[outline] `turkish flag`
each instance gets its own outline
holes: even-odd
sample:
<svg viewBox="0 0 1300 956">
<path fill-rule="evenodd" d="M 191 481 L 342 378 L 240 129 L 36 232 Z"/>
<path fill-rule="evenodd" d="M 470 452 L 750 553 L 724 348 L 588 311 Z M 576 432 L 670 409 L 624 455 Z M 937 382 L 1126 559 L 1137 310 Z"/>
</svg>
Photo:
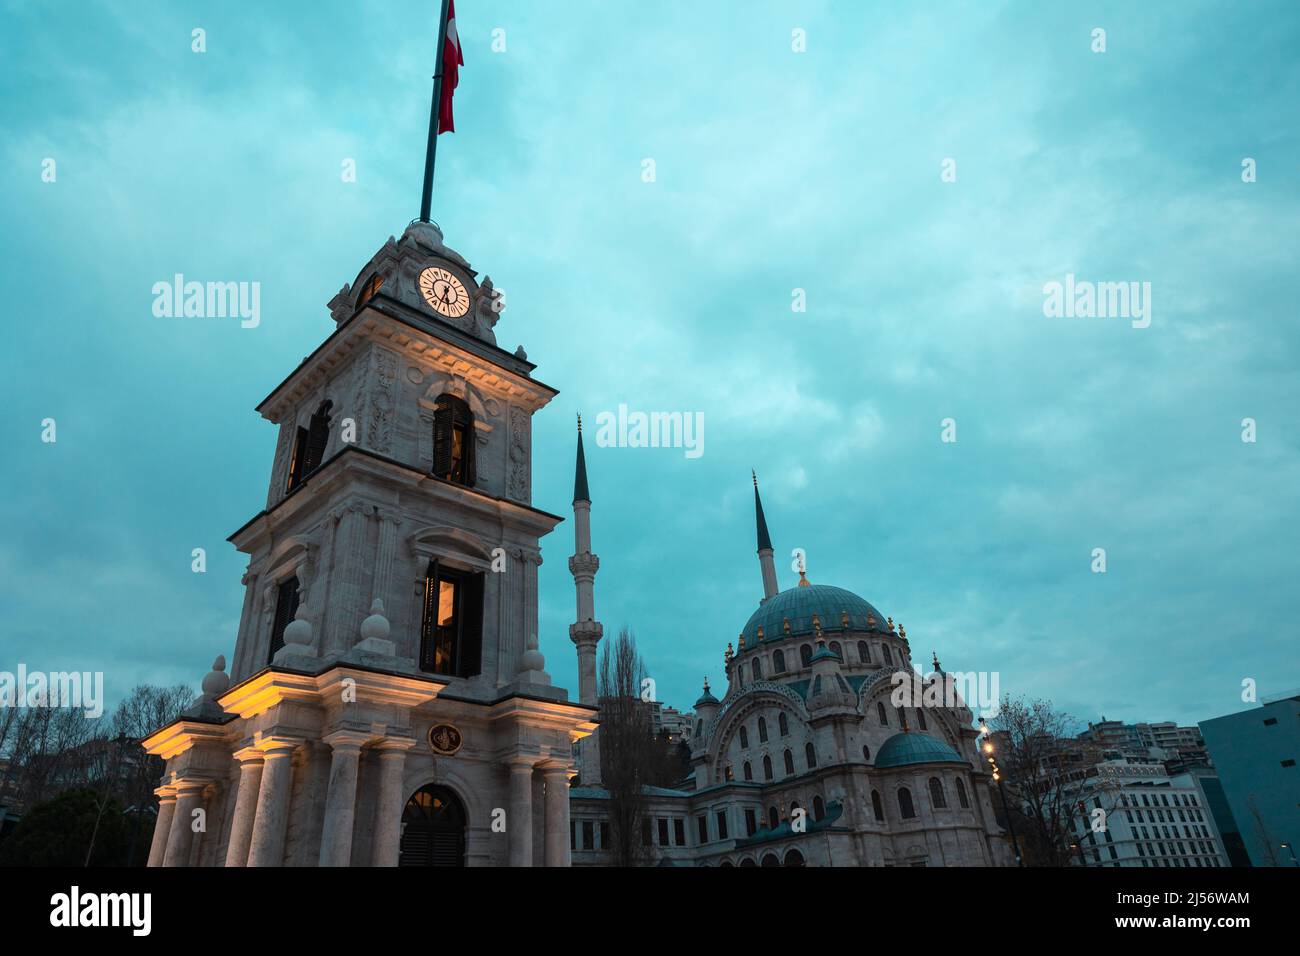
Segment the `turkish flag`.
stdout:
<svg viewBox="0 0 1300 956">
<path fill-rule="evenodd" d="M 458 71 L 464 62 L 456 26 L 454 4 L 454 0 L 449 3 L 444 47 L 442 54 L 442 73 L 438 134 L 454 130 L 452 100 L 458 81 Z"/>
</svg>

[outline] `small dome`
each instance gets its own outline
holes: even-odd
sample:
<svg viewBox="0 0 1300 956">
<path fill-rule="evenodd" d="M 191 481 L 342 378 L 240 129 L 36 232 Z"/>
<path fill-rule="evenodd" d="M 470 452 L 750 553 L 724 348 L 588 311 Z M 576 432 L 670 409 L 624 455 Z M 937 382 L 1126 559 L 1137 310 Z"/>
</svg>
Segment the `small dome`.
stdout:
<svg viewBox="0 0 1300 956">
<path fill-rule="evenodd" d="M 816 614 L 824 632 L 843 631 L 844 614 L 848 615 L 849 629 L 864 632 L 870 630 L 884 631 L 886 618 L 868 602 L 848 590 L 828 585 L 811 584 L 788 589 L 774 596 L 759 607 L 750 618 L 742 632 L 745 648 L 753 647 L 757 641 L 758 627 L 763 629 L 764 641 L 778 640 L 785 636 L 784 621 L 790 622 L 790 637 L 813 635 L 812 617 Z"/>
<path fill-rule="evenodd" d="M 702 706 L 716 706 L 720 703 L 712 693 L 706 680 L 702 694 L 694 704 L 694 708 L 698 710 Z"/>
<path fill-rule="evenodd" d="M 873 765 L 878 769 L 934 762 L 947 762 L 966 763 L 950 745 L 928 734 L 911 732 L 894 734 L 880 747 Z"/>
</svg>

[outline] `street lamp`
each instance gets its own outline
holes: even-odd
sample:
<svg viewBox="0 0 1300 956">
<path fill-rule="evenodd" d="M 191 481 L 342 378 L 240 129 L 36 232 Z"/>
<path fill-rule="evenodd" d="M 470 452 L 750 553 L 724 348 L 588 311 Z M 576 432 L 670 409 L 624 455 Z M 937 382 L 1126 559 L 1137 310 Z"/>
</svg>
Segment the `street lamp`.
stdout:
<svg viewBox="0 0 1300 956">
<path fill-rule="evenodd" d="M 1293 861 L 1293 865 L 1300 867 L 1300 861 L 1297 860 L 1295 850 L 1290 842 L 1281 842 L 1280 847 L 1288 850 Z"/>
<path fill-rule="evenodd" d="M 984 718 L 979 718 L 980 730 L 984 737 L 983 743 L 981 748 L 987 756 L 992 778 L 997 785 L 1007 819 L 1009 829 L 1018 866 L 1023 867 L 1023 860 L 1019 847 L 1014 825 L 1013 813 L 1006 797 L 1002 776 L 993 755 L 995 749 L 991 739 L 991 735 Z"/>
</svg>

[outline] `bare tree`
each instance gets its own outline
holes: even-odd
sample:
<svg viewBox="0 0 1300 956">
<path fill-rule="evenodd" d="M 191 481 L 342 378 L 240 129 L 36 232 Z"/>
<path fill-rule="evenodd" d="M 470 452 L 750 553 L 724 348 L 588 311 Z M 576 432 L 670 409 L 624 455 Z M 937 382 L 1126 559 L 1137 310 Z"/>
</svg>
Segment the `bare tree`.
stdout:
<svg viewBox="0 0 1300 956">
<path fill-rule="evenodd" d="M 648 853 L 640 836 L 646 801 L 645 787 L 650 783 L 653 759 L 653 737 L 648 706 L 642 695 L 646 671 L 631 631 L 624 627 L 613 641 L 607 642 L 602 652 L 598 677 L 598 693 L 600 705 L 600 724 L 599 731 L 602 783 L 609 793 L 612 852 L 614 865 L 629 866 L 644 861 Z"/>
<path fill-rule="evenodd" d="M 1085 834 L 1091 831 L 1092 811 L 1100 807 L 1107 815 L 1113 808 L 1120 786 L 1098 775 L 1097 767 L 1103 754 L 1095 744 L 1072 737 L 1071 732 L 1078 722 L 1068 714 L 1056 710 L 1050 701 L 1005 695 L 998 714 L 988 722 L 993 734 L 994 756 L 1003 779 L 1000 793 L 1005 797 L 1002 808 L 1017 834 L 1025 866 L 1066 866 L 1083 857 L 1082 837 L 1075 833 L 1077 827 Z M 1092 800 L 1095 806 L 1089 809 L 1083 798 Z"/>
</svg>

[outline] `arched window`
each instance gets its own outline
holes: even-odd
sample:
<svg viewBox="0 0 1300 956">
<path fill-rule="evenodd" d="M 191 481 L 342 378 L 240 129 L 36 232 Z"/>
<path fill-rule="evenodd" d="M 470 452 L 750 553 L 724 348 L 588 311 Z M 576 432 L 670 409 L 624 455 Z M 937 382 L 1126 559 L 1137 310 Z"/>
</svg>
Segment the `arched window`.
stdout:
<svg viewBox="0 0 1300 956">
<path fill-rule="evenodd" d="M 881 726 L 888 726 L 889 724 L 886 710 L 883 701 L 877 701 L 877 707 L 878 719 Z"/>
<path fill-rule="evenodd" d="M 788 720 L 786 715 L 783 711 L 778 713 L 778 727 L 780 736 L 785 737 L 789 735 L 789 729 Z"/>
<path fill-rule="evenodd" d="M 755 658 L 752 663 L 752 672 L 754 681 L 758 681 L 762 679 L 761 660 L 757 658 Z"/>
<path fill-rule="evenodd" d="M 911 793 L 908 788 L 904 787 L 899 789 L 898 794 L 898 802 L 901 817 L 905 819 L 911 819 L 915 817 L 915 813 Z"/>
<path fill-rule="evenodd" d="M 774 672 L 778 674 L 785 672 L 785 660 L 783 651 L 778 649 L 773 653 L 773 660 Z"/>
<path fill-rule="evenodd" d="M 862 749 L 864 760 L 870 761 L 870 750 L 868 746 L 864 745 Z"/>
<path fill-rule="evenodd" d="M 383 275 L 376 272 L 364 283 L 358 296 L 356 302 L 356 309 L 359 310 L 367 304 L 368 302 L 383 285 L 385 280 Z"/>
<path fill-rule="evenodd" d="M 946 795 L 941 780 L 937 777 L 930 777 L 929 784 L 932 806 L 937 809 L 942 809 L 947 807 L 946 800 Z"/>
<path fill-rule="evenodd" d="M 297 612 L 299 603 L 299 583 L 297 577 L 293 576 L 277 585 L 276 607 L 270 639 L 270 648 L 267 660 L 269 665 L 277 652 L 284 646 L 284 633 L 287 626 L 294 618 Z"/>
<path fill-rule="evenodd" d="M 779 824 L 779 815 L 776 806 L 771 806 L 768 811 L 768 821 L 769 829 L 775 829 Z M 764 865 L 767 865 L 765 861 Z"/>
<path fill-rule="evenodd" d="M 290 462 L 286 493 L 295 489 L 315 470 L 321 465 L 329 438 L 329 429 L 331 422 L 332 401 L 326 400 L 318 408 L 311 418 L 307 428 L 299 426 L 297 430 L 293 452 Z"/>
<path fill-rule="evenodd" d="M 763 867 L 780 867 L 781 865 L 779 858 L 774 853 L 768 853 L 763 857 L 761 865 Z"/>
<path fill-rule="evenodd" d="M 879 792 L 873 789 L 871 794 L 873 811 L 875 817 L 878 822 L 884 822 L 885 818 L 884 814 L 882 801 Z"/>
<path fill-rule="evenodd" d="M 475 430 L 473 416 L 467 403 L 456 395 L 442 394 L 436 401 L 434 412 L 433 476 L 472 487 L 476 482 L 475 455 Z"/>
<path fill-rule="evenodd" d="M 817 760 L 814 745 L 812 742 L 807 742 L 805 749 L 805 756 L 807 765 L 809 769 L 815 768 L 817 765 Z"/>
<path fill-rule="evenodd" d="M 795 772 L 794 761 L 792 753 L 789 749 L 784 749 L 784 755 L 785 771 L 787 775 L 793 775 Z"/>
<path fill-rule="evenodd" d="M 824 819 L 825 815 L 825 804 L 823 798 L 819 795 L 815 795 L 813 801 L 813 812 L 814 820 L 819 821 Z"/>
<path fill-rule="evenodd" d="M 745 761 L 743 764 L 743 779 L 746 781 L 753 781 L 752 767 L 749 761 Z"/>
<path fill-rule="evenodd" d="M 447 567 L 434 558 L 428 565 L 425 580 L 425 591 L 421 627 L 421 645 L 420 668 L 426 672 L 463 677 L 475 676 L 481 671 L 484 575 Z"/>
<path fill-rule="evenodd" d="M 800 647 L 801 666 L 805 667 L 809 667 L 811 663 L 812 650 L 810 645 L 805 644 Z"/>
<path fill-rule="evenodd" d="M 703 724 L 702 720 L 697 720 L 695 728 L 695 736 L 701 736 Z"/>
<path fill-rule="evenodd" d="M 836 641 L 832 641 L 829 645 L 830 650 L 843 662 L 843 652 L 840 643 Z"/>
<path fill-rule="evenodd" d="M 805 866 L 805 861 L 803 855 L 796 849 L 791 849 L 786 852 L 784 859 L 783 866 L 788 867 L 801 867 Z"/>
<path fill-rule="evenodd" d="M 749 748 L 749 742 L 746 727 L 742 724 L 739 729 L 739 740 L 741 748 Z"/>
<path fill-rule="evenodd" d="M 399 866 L 465 867 L 467 818 L 465 808 L 456 794 L 446 787 L 430 784 L 420 789 L 407 801 L 402 815 L 399 854 Z"/>
<path fill-rule="evenodd" d="M 870 662 L 869 644 L 864 640 L 859 640 L 857 643 L 857 648 L 860 662 L 865 664 Z"/>
<path fill-rule="evenodd" d="M 769 781 L 773 779 L 773 767 L 771 759 L 769 755 L 764 755 L 763 762 L 764 778 Z"/>
<path fill-rule="evenodd" d="M 890 648 L 887 644 L 882 644 L 882 656 L 885 663 L 889 665 L 893 664 L 892 654 Z"/>
<path fill-rule="evenodd" d="M 928 730 L 926 719 L 922 707 L 917 707 L 917 718 L 919 729 L 923 731 Z"/>
<path fill-rule="evenodd" d="M 969 809 L 969 801 L 967 792 L 962 778 L 958 777 L 955 781 L 957 794 L 960 806 L 965 809 Z"/>
<path fill-rule="evenodd" d="M 908 731 L 909 727 L 906 708 L 900 707 L 897 712 L 898 712 L 900 725 L 904 732 Z"/>
<path fill-rule="evenodd" d="M 758 719 L 757 725 L 760 743 L 767 742 L 768 740 L 768 735 L 766 722 L 764 717 L 760 716 Z"/>
<path fill-rule="evenodd" d="M 740 862 L 739 867 L 756 867 L 757 865 L 752 858 L 745 858 Z"/>
</svg>

